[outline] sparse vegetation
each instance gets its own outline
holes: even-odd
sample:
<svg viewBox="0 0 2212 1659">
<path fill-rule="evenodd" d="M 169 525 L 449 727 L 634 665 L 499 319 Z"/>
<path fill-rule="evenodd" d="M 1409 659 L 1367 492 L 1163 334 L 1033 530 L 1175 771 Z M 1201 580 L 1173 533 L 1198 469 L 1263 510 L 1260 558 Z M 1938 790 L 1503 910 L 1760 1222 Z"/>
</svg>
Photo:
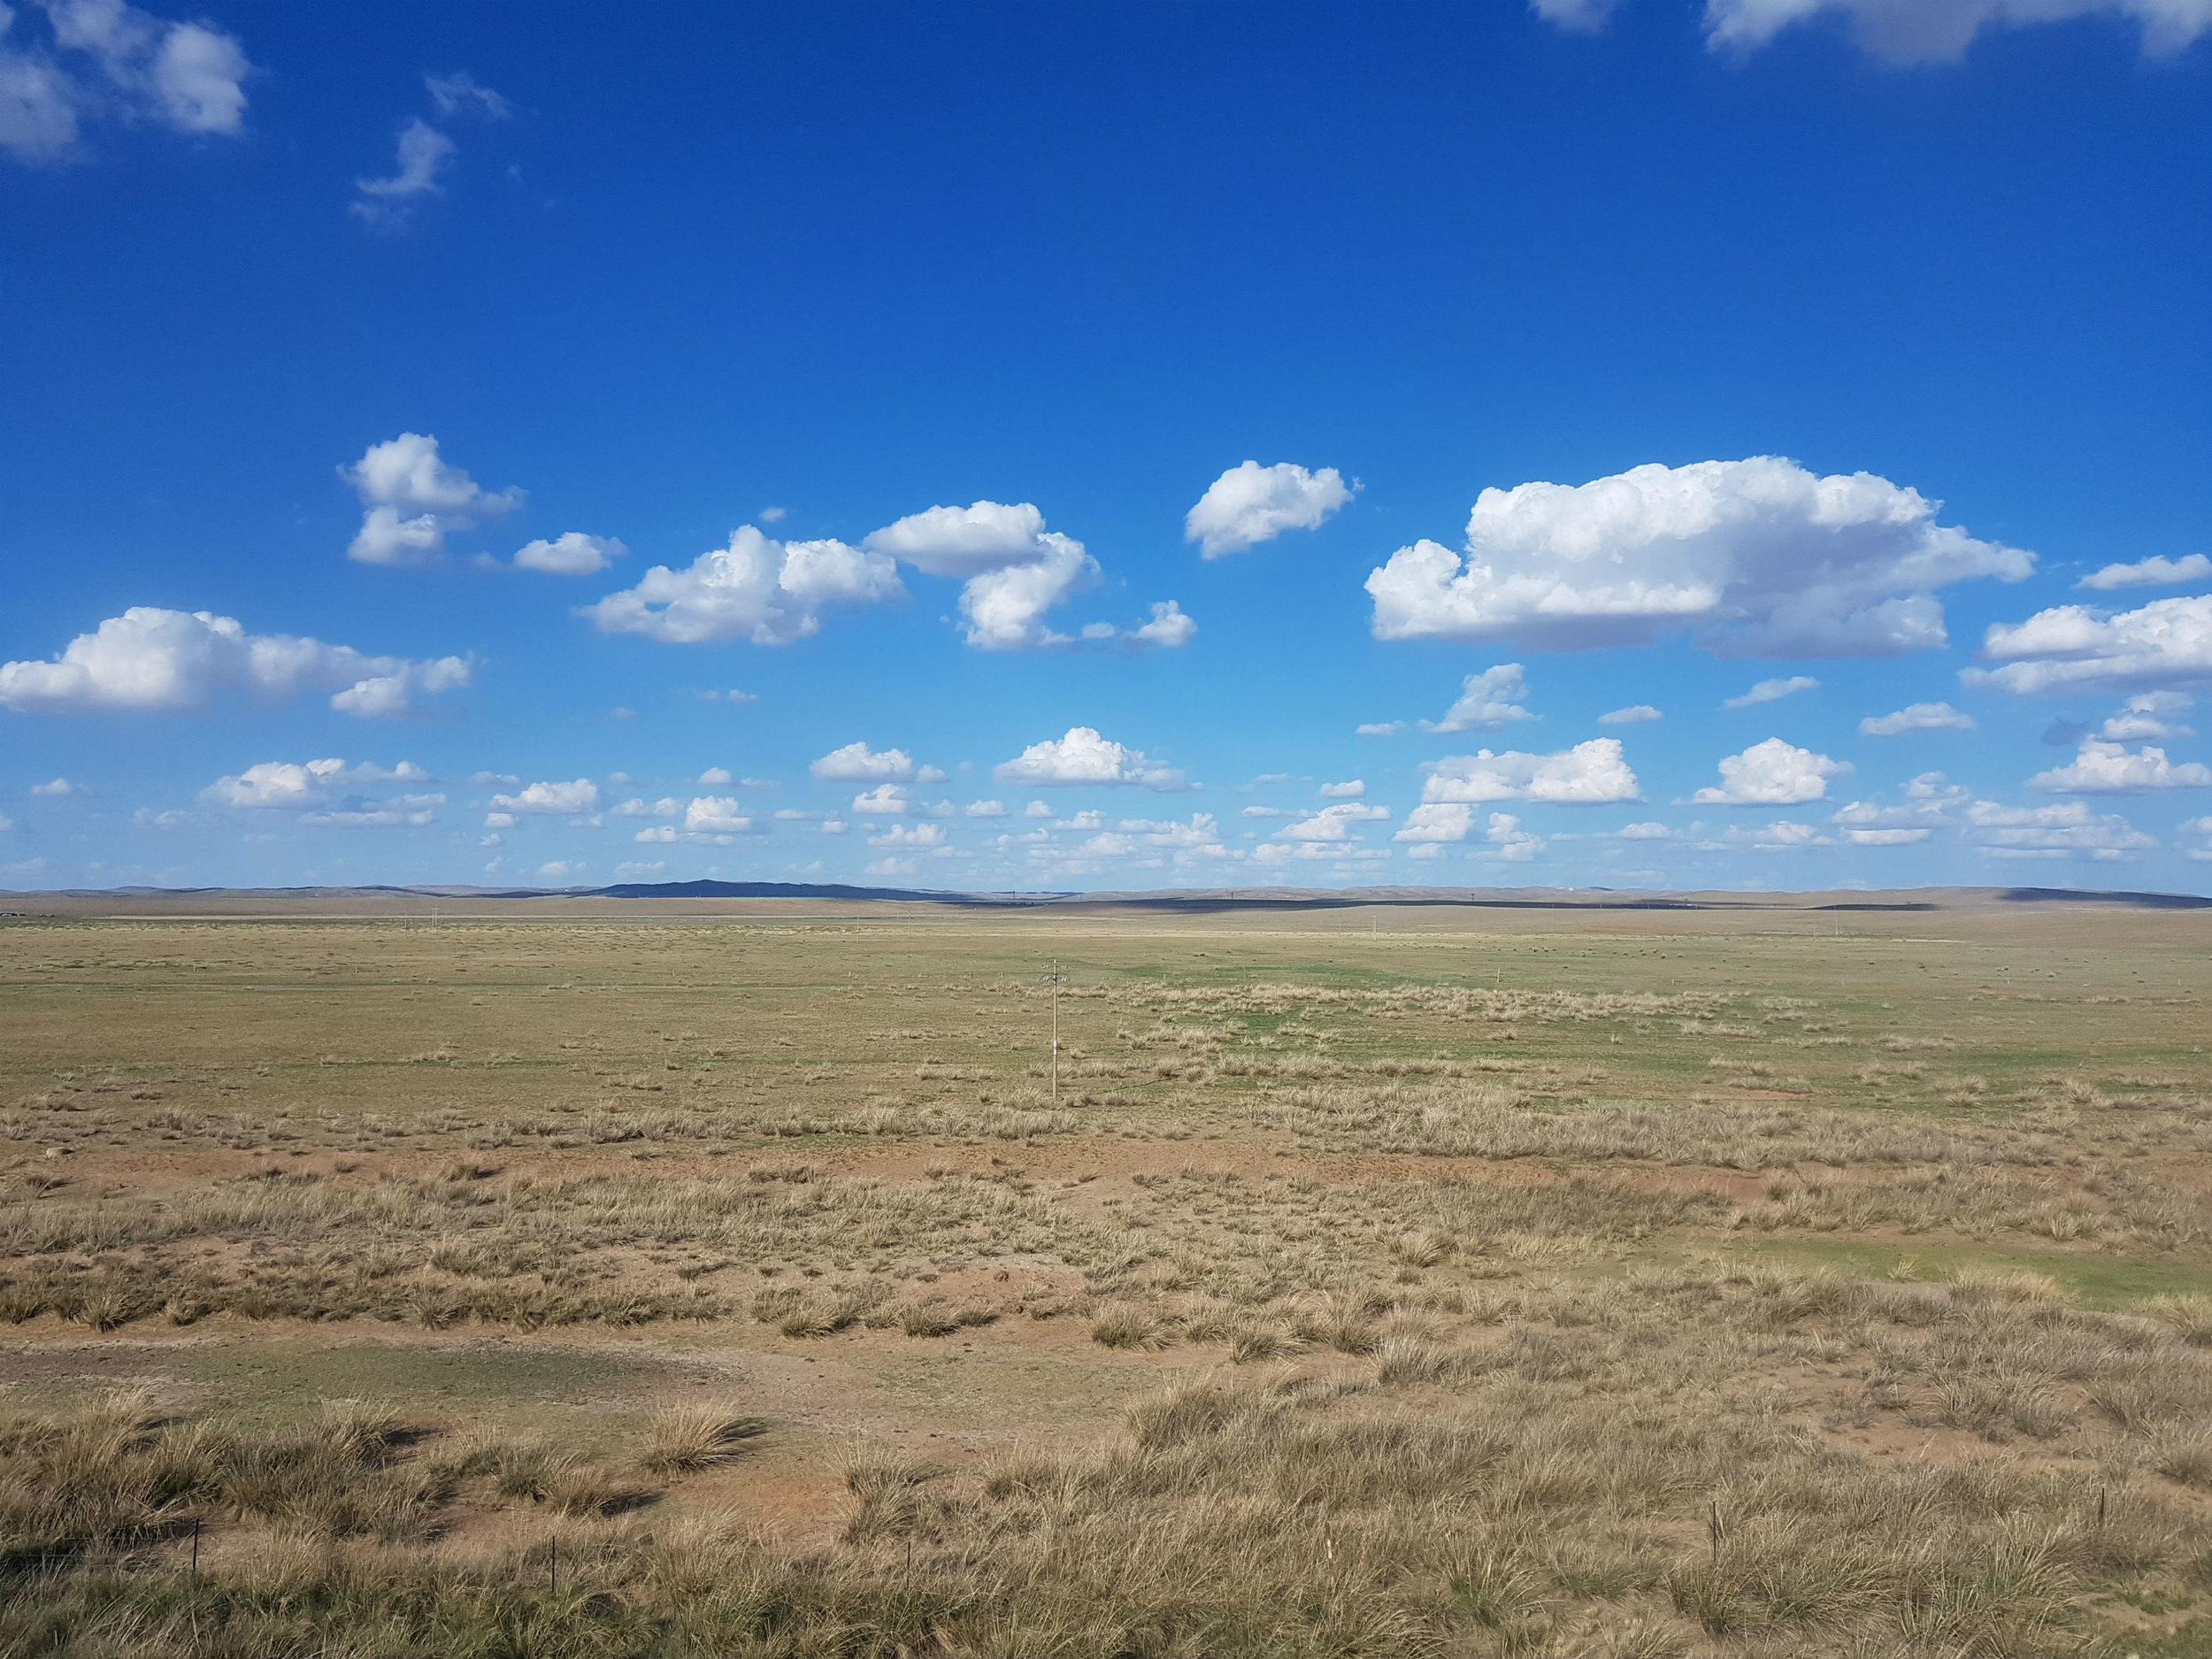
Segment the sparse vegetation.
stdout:
<svg viewBox="0 0 2212 1659">
<path fill-rule="evenodd" d="M 1061 1103 L 1032 1074 L 1044 1012 L 1021 918 L 706 926 L 19 923 L 0 933 L 0 1653 L 284 1655 L 1517 1655 L 1656 1659 L 2184 1654 L 2200 1650 L 2212 1542 L 2212 1086 L 2199 1050 L 2209 967 L 2197 918 L 1884 918 L 1630 917 L 1604 923 L 1440 911 L 1386 918 L 1086 919 L 1064 1004 Z"/>
</svg>

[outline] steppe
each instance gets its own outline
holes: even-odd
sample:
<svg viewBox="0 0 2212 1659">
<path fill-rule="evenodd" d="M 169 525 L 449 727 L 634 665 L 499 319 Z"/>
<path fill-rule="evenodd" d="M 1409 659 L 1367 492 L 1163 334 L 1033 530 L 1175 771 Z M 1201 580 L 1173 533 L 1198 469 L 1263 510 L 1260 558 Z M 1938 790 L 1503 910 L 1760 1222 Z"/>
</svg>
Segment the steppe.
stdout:
<svg viewBox="0 0 2212 1659">
<path fill-rule="evenodd" d="M 2212 911 L 1946 895 L 1916 908 L 1041 907 L 784 901 L 103 899 L 26 903 L 0 925 L 0 1654 L 65 1655 L 2182 1655 L 2212 1648 Z"/>
</svg>

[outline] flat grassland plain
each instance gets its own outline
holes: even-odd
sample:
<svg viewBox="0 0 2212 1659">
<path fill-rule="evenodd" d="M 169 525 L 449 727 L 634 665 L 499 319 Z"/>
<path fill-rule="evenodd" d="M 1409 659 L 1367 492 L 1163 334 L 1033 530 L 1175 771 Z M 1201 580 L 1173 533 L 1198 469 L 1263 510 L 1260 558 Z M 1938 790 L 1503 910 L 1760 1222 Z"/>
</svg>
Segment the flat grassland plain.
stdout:
<svg viewBox="0 0 2212 1659">
<path fill-rule="evenodd" d="M 49 914 L 0 924 L 0 1651 L 12 1655 L 1915 1655 L 1951 1658 L 2212 1652 L 2212 915 L 2079 905 L 1725 913 L 1394 908 L 1287 912 L 995 911 L 805 901 L 664 907 L 520 901 L 334 917 Z M 1046 1074 L 1055 957 L 1064 1052 L 1056 1106 Z"/>
</svg>

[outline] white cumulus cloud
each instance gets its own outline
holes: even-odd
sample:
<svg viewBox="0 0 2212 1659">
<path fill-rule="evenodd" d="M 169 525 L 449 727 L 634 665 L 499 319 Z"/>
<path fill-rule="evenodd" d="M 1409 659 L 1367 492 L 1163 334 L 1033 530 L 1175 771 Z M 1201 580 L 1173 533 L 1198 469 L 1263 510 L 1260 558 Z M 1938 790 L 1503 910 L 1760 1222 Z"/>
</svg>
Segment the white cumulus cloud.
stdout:
<svg viewBox="0 0 2212 1659">
<path fill-rule="evenodd" d="M 864 741 L 856 741 L 833 750 L 810 764 L 810 773 L 818 780 L 849 781 L 879 781 L 913 782 L 922 771 L 904 750 L 895 748 L 873 752 Z M 944 776 L 931 767 L 929 781 Z"/>
<path fill-rule="evenodd" d="M 684 830 L 687 836 L 722 836 L 749 833 L 753 827 L 753 819 L 744 814 L 736 797 L 700 796 L 690 801 L 685 810 Z"/>
<path fill-rule="evenodd" d="M 28 792 L 35 797 L 65 798 L 87 795 L 90 792 L 65 777 L 58 777 L 50 780 L 34 785 Z"/>
<path fill-rule="evenodd" d="M 1056 632 L 1045 622 L 1045 615 L 1099 580 L 1099 566 L 1079 541 L 1046 528 L 1043 513 L 1033 503 L 1004 503 L 983 500 L 966 507 L 938 506 L 909 515 L 868 535 L 862 545 L 872 553 L 910 564 L 926 574 L 962 580 L 961 607 L 968 645 L 980 649 L 1017 650 L 1111 641 L 1129 649 L 1180 647 L 1194 634 L 1197 626 L 1172 600 L 1154 603 L 1147 622 L 1125 632 L 1102 621 L 1088 625 L 1074 634 Z"/>
<path fill-rule="evenodd" d="M 1542 849 L 1545 844 L 1542 837 L 1521 828 L 1521 821 L 1517 816 L 1494 811 L 1490 816 L 1485 839 L 1495 850 L 1487 852 L 1486 856 L 1510 862 L 1532 862 Z"/>
<path fill-rule="evenodd" d="M 203 23 L 168 21 L 120 0 L 47 0 L 42 8 L 51 32 L 50 44 L 31 38 L 27 13 L 19 34 L 14 8 L 0 5 L 0 150 L 19 161 L 36 163 L 60 160 L 73 150 L 84 121 L 105 119 L 151 123 L 187 135 L 237 135 L 243 131 L 244 81 L 252 70 L 237 39 Z"/>
<path fill-rule="evenodd" d="M 2131 751 L 2121 743 L 2093 738 L 2082 742 L 2074 763 L 2035 775 L 2031 785 L 2047 793 L 2078 795 L 2141 793 L 2171 788 L 2212 787 L 2212 769 L 2198 763 L 2172 764 L 2162 748 L 2147 745 Z"/>
<path fill-rule="evenodd" d="M 1692 798 L 1694 803 L 1737 806 L 1795 804 L 1824 799 L 1828 780 L 1851 770 L 1849 764 L 1788 743 L 1778 738 L 1771 738 L 1718 761 L 1721 786 L 1699 789 Z"/>
<path fill-rule="evenodd" d="M 683 571 L 653 565 L 635 587 L 619 591 L 578 611 L 604 633 L 633 633 L 668 643 L 708 643 L 748 637 L 756 645 L 782 645 L 818 633 L 822 611 L 832 604 L 862 605 L 902 595 L 892 557 L 833 540 L 781 543 L 748 525 L 733 532 L 726 547 L 704 552 Z"/>
<path fill-rule="evenodd" d="M 1356 800 L 1364 797 L 1366 785 L 1361 779 L 1335 783 L 1325 783 L 1317 788 L 1317 793 L 1321 798 Z"/>
<path fill-rule="evenodd" d="M 388 770 L 366 762 L 354 766 L 338 757 L 325 757 L 302 763 L 265 762 L 250 766 L 239 774 L 223 777 L 201 793 L 208 804 L 234 809 L 303 810 L 339 803 L 344 810 L 323 813 L 311 822 L 359 824 L 427 823 L 426 808 L 443 803 L 442 795 L 406 795 L 388 803 L 367 803 L 357 795 L 340 801 L 338 791 L 366 784 L 426 781 L 428 774 L 405 760 Z"/>
<path fill-rule="evenodd" d="M 1606 712 L 1597 717 L 1597 723 L 1602 725 L 1624 725 L 1646 723 L 1663 718 L 1663 711 L 1650 704 L 1634 704 Z"/>
<path fill-rule="evenodd" d="M 1316 528 L 1349 501 L 1351 491 L 1334 467 L 1312 471 L 1289 462 L 1263 466 L 1251 459 L 1221 473 L 1186 516 L 1186 541 L 1199 541 L 1202 557 L 1211 560 L 1274 539 L 1286 530 Z"/>
<path fill-rule="evenodd" d="M 204 708 L 223 694 L 239 694 L 265 703 L 280 703 L 311 693 L 332 692 L 331 705 L 341 711 L 366 717 L 409 712 L 416 695 L 468 686 L 472 666 L 465 657 L 418 660 L 369 655 L 303 636 L 249 634 L 236 619 L 205 611 L 184 612 L 156 607 L 134 607 L 72 641 L 56 660 L 0 664 L 0 706 L 24 712 L 70 712 L 97 710 L 174 713 Z"/>
<path fill-rule="evenodd" d="M 913 825 L 895 823 L 880 833 L 867 838 L 869 845 L 880 848 L 933 849 L 945 845 L 945 833 L 940 825 L 933 823 Z"/>
<path fill-rule="evenodd" d="M 476 485 L 468 473 L 442 461 L 436 436 L 404 431 L 396 439 L 370 445 L 359 461 L 339 467 L 339 475 L 355 489 L 365 509 L 362 526 L 347 552 L 357 562 L 387 565 L 423 565 L 440 557 L 447 533 L 469 527 L 480 519 L 500 516 L 519 505 L 524 495 L 518 488 L 491 493 Z"/>
<path fill-rule="evenodd" d="M 1640 643 L 1686 628 L 1718 654 L 1809 657 L 1880 655 L 1941 645 L 1947 640 L 1936 588 L 1972 577 L 2025 578 L 2034 557 L 1934 523 L 1938 503 L 1870 473 L 1820 478 L 1785 458 L 1763 457 L 1669 467 L 1652 464 L 1578 487 L 1537 482 L 1482 491 L 1467 526 L 1465 559 L 1429 540 L 1400 549 L 1367 580 L 1378 639 L 1436 637 L 1471 641 L 1512 638 L 1548 649 L 1581 649 Z"/>
<path fill-rule="evenodd" d="M 2112 563 L 2081 579 L 2076 586 L 2097 591 L 2142 586 L 2164 586 L 2212 580 L 2212 557 L 2197 552 L 2176 559 L 2158 555 L 2131 563 Z"/>
<path fill-rule="evenodd" d="M 535 781 L 516 793 L 494 795 L 491 805 L 498 811 L 515 815 L 574 816 L 589 813 L 598 805 L 599 793 L 596 785 L 586 778 L 566 782 L 548 780 Z"/>
<path fill-rule="evenodd" d="M 2178 685 L 2212 680 L 2212 595 L 2156 600 L 2136 610 L 2115 614 L 2079 604 L 2043 610 L 2017 625 L 1993 624 L 1985 634 L 1981 657 L 2003 664 L 1994 669 L 1963 669 L 1962 678 L 1969 685 L 1990 685 L 2018 695 L 2053 695 L 2081 690 Z"/>
<path fill-rule="evenodd" d="M 1594 739 L 1552 755 L 1482 749 L 1473 756 L 1449 757 L 1436 762 L 1424 786 L 1423 803 L 1515 801 L 1585 805 L 1640 799 L 1640 788 L 1617 739 Z"/>
<path fill-rule="evenodd" d="M 1391 816 L 1388 810 L 1378 805 L 1367 805 L 1351 802 L 1339 802 L 1278 831 L 1277 839 L 1303 841 L 1340 841 L 1352 838 L 1350 826 L 1357 823 L 1386 820 Z"/>
<path fill-rule="evenodd" d="M 1151 760 L 1142 752 L 1103 738 L 1095 728 L 1075 726 L 1060 739 L 1046 740 L 1028 746 L 1019 756 L 995 767 L 995 774 L 1001 782 L 1040 786 L 1131 785 L 1163 792 L 1178 792 L 1189 787 L 1183 772 Z"/>
<path fill-rule="evenodd" d="M 1744 694 L 1724 701 L 1723 708 L 1732 710 L 1763 704 L 1817 687 L 1819 680 L 1809 676 L 1800 675 L 1786 678 L 1773 678 L 1758 682 Z"/>
<path fill-rule="evenodd" d="M 1976 724 L 1971 716 L 1955 709 L 1946 702 L 1913 703 L 1886 715 L 1864 717 L 1858 725 L 1862 734 L 1870 736 L 1894 736 L 1915 732 L 1935 730 L 1972 730 Z"/>
<path fill-rule="evenodd" d="M 2105 720 L 2098 734 L 2106 740 L 2121 742 L 2194 735 L 2194 728 L 2178 722 L 2175 718 L 2193 707 L 2193 700 L 2186 695 L 2165 690 L 2137 695 L 2128 699 L 2123 709 Z"/>
<path fill-rule="evenodd" d="M 607 568 L 613 559 L 626 556 L 627 549 L 618 539 L 599 537 L 572 530 L 551 541 L 538 539 L 528 542 L 513 556 L 514 567 L 561 575 L 592 574 Z"/>
<path fill-rule="evenodd" d="M 2156 846 L 2156 841 L 2116 814 L 2096 814 L 2080 801 L 2033 808 L 2008 807 L 1978 800 L 1966 807 L 1967 841 L 1996 856 L 2027 858 L 2084 857 L 2101 862 L 2116 861 Z"/>
<path fill-rule="evenodd" d="M 1495 665 L 1478 674 L 1465 676 L 1460 697 L 1438 722 L 1420 721 L 1421 730 L 1433 733 L 1452 733 L 1498 730 L 1509 724 L 1537 718 L 1517 702 L 1527 695 L 1523 666 L 1516 663 Z"/>
<path fill-rule="evenodd" d="M 904 814 L 912 810 L 913 804 L 904 789 L 897 785 L 886 782 L 856 797 L 852 803 L 852 811 L 858 816 L 882 816 Z"/>
<path fill-rule="evenodd" d="M 1765 46 L 1786 28 L 1828 16 L 1845 21 L 1857 44 L 1875 58 L 1898 65 L 1958 61 L 1985 28 L 2024 26 L 2089 17 L 2123 18 L 2139 24 L 2145 54 L 2162 57 L 2183 50 L 2212 27 L 2212 7 L 2203 0 L 1707 0 L 1703 19 L 1709 43 L 1717 50 L 1748 51 Z"/>
<path fill-rule="evenodd" d="M 1416 806 L 1409 814 L 1404 824 L 1393 837 L 1395 841 L 1420 843 L 1455 842 L 1463 841 L 1472 827 L 1472 808 L 1463 803 L 1428 803 Z"/>
</svg>

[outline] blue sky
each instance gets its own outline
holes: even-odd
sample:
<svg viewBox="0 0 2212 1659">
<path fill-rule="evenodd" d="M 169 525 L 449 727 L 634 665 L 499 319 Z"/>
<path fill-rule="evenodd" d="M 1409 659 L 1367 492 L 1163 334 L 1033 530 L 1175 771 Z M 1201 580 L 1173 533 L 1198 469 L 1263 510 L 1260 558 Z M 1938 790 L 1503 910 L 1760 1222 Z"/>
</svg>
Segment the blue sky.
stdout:
<svg viewBox="0 0 2212 1659">
<path fill-rule="evenodd" d="M 989 889 L 1438 884 L 1756 887 L 2017 883 L 2208 890 L 2212 864 L 2212 0 L 1459 0 L 1458 4 L 353 8 L 34 0 L 0 10 L 0 886 L 603 882 L 718 877 Z"/>
</svg>

